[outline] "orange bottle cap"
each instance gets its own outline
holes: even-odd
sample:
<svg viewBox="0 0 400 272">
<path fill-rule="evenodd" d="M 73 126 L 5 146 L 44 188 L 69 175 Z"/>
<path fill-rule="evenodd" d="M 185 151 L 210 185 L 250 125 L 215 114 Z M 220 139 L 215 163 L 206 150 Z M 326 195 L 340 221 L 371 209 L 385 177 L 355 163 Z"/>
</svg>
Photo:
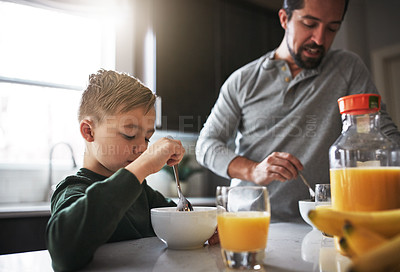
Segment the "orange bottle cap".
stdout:
<svg viewBox="0 0 400 272">
<path fill-rule="evenodd" d="M 355 115 L 366 114 L 376 112 L 380 110 L 380 105 L 381 99 L 380 95 L 376 94 L 357 94 L 355 95 L 351 95 L 339 98 L 338 100 L 339 108 L 341 114 L 348 114 Z"/>
</svg>

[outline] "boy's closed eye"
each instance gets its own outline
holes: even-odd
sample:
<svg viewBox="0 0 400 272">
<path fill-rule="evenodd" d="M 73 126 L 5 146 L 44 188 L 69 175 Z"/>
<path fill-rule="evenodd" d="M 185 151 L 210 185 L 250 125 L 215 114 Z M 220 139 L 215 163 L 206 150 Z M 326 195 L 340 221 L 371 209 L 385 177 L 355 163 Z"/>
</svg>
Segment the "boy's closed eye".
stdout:
<svg viewBox="0 0 400 272">
<path fill-rule="evenodd" d="M 128 140 L 131 140 L 136 138 L 136 135 L 132 135 L 132 136 L 125 134 L 121 133 L 124 138 Z"/>
<path fill-rule="evenodd" d="M 125 139 L 130 140 L 132 140 L 136 138 L 136 135 L 132 135 L 132 136 L 121 133 Z M 146 137 L 145 140 L 146 142 L 150 142 L 150 139 Z"/>
</svg>

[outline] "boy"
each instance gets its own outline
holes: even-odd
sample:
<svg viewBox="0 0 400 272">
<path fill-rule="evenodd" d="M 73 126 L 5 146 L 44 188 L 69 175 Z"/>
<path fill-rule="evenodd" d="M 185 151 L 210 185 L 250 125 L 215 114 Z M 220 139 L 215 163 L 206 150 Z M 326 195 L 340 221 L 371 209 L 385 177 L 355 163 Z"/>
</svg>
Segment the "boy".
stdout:
<svg viewBox="0 0 400 272">
<path fill-rule="evenodd" d="M 148 186 L 145 177 L 160 170 L 166 163 L 171 166 L 178 163 L 182 158 L 185 151 L 180 141 L 164 138 L 157 141 L 147 149 L 150 137 L 154 134 L 155 111 L 154 107 L 155 95 L 136 79 L 128 75 L 111 71 L 101 70 L 90 76 L 88 88 L 83 93 L 79 112 L 80 132 L 86 143 L 83 166 L 74 176 L 70 176 L 58 184 L 51 200 L 51 208 L 52 214 L 46 230 L 47 246 L 53 261 L 52 265 L 56 271 L 75 270 L 81 268 L 91 260 L 96 249 L 104 243 L 155 236 L 150 220 L 150 209 L 154 207 L 176 206 L 176 204 Z"/>
</svg>

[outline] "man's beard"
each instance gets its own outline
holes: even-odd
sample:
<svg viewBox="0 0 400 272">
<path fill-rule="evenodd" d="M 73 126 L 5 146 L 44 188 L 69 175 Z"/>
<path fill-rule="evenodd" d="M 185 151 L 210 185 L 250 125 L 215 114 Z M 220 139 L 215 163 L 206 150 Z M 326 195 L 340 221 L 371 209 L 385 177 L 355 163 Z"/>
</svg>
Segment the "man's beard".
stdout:
<svg viewBox="0 0 400 272">
<path fill-rule="evenodd" d="M 306 45 L 300 47 L 297 54 L 295 54 L 293 50 L 290 47 L 288 42 L 287 41 L 287 46 L 289 51 L 297 66 L 298 66 L 303 69 L 313 69 L 319 66 L 325 54 L 325 50 L 323 46 L 318 46 L 318 45 L 314 43 Z M 320 57 L 316 58 L 313 58 L 305 57 L 305 59 L 302 59 L 302 52 L 307 50 L 308 49 L 316 49 L 320 50 Z"/>
</svg>

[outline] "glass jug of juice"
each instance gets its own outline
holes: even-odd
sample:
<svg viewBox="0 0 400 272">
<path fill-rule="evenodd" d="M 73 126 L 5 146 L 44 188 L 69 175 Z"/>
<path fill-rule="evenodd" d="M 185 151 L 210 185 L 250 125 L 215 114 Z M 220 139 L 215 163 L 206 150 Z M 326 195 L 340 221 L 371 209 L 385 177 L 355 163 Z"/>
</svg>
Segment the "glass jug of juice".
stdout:
<svg viewBox="0 0 400 272">
<path fill-rule="evenodd" d="M 330 176 L 332 200 L 332 207 L 337 210 L 352 211 L 373 211 L 400 208 L 400 151 L 397 145 L 388 138 L 381 132 L 379 123 L 380 119 L 379 111 L 381 98 L 376 94 L 358 94 L 340 98 L 338 102 L 343 124 L 342 134 L 330 148 L 329 152 L 330 166 Z"/>
</svg>

